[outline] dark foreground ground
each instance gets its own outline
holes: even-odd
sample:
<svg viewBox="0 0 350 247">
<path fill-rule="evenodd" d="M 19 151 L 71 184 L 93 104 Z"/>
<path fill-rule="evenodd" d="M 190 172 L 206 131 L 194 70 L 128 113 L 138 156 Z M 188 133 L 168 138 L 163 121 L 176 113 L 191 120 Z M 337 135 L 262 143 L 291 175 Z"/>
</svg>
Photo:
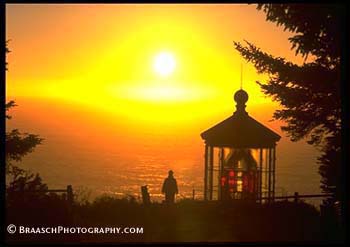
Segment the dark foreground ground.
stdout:
<svg viewBox="0 0 350 247">
<path fill-rule="evenodd" d="M 33 243 L 80 242 L 208 242 L 285 241 L 301 241 L 305 242 L 312 241 L 336 241 L 340 238 L 339 229 L 331 219 L 324 220 L 317 209 L 311 205 L 301 202 L 278 202 L 268 205 L 261 205 L 250 202 L 237 201 L 228 203 L 213 202 L 209 203 L 198 201 L 184 200 L 172 205 L 153 203 L 149 205 L 143 205 L 132 200 L 115 198 L 106 196 L 98 198 L 93 203 L 75 204 L 71 205 L 57 197 L 52 196 L 47 198 L 31 199 L 8 203 L 7 212 L 7 225 L 13 224 L 18 228 L 15 234 L 7 234 L 7 243 L 29 242 Z M 19 226 L 38 228 L 51 226 L 78 227 L 135 227 L 142 228 L 142 233 L 104 234 L 47 234 L 33 233 L 27 234 L 19 233 Z"/>
</svg>

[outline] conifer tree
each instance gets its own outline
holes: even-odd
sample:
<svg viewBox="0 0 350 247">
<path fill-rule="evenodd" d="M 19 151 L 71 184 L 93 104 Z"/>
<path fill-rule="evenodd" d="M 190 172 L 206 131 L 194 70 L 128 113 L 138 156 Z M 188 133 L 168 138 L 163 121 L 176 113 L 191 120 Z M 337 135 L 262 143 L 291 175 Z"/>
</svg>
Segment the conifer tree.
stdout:
<svg viewBox="0 0 350 247">
<path fill-rule="evenodd" d="M 12 179 L 9 181 L 7 181 L 8 185 L 7 192 L 11 190 L 15 190 L 21 187 L 25 188 L 29 187 L 33 187 L 34 183 L 38 187 L 47 186 L 41 183 L 41 179 L 38 174 L 35 175 L 19 167 L 12 162 L 17 162 L 21 161 L 24 156 L 34 151 L 36 146 L 42 143 L 43 139 L 38 136 L 38 135 L 20 132 L 18 129 L 13 129 L 6 132 L 5 137 L 5 153 L 6 171 L 7 179 Z M 11 116 L 7 112 L 13 107 L 17 106 L 14 100 L 10 100 L 5 104 L 6 116 L 7 120 L 11 120 Z M 6 45 L 6 53 L 10 52 L 7 40 Z"/>
<path fill-rule="evenodd" d="M 308 143 L 317 147 L 322 152 L 318 158 L 319 170 L 321 177 L 321 188 L 324 192 L 333 193 L 336 197 L 340 197 L 340 185 L 341 128 L 340 66 L 341 56 L 341 36 L 342 6 L 337 4 L 258 4 L 257 9 L 265 13 L 267 21 L 273 22 L 294 34 L 289 39 L 292 49 L 296 54 L 304 57 L 303 65 L 298 65 L 283 58 L 274 56 L 263 51 L 253 44 L 249 42 L 243 45 L 238 42 L 234 42 L 235 47 L 242 57 L 253 64 L 259 73 L 265 73 L 270 76 L 266 83 L 258 82 L 264 94 L 270 96 L 281 105 L 281 109 L 275 111 L 273 117 L 286 123 L 282 128 L 293 142 L 306 139 Z"/>
</svg>

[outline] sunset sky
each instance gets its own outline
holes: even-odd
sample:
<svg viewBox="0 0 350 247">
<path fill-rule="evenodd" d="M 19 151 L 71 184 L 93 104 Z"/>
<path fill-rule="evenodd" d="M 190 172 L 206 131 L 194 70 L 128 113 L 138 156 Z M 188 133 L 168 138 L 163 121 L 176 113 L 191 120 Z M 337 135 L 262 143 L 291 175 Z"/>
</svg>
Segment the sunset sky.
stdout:
<svg viewBox="0 0 350 247">
<path fill-rule="evenodd" d="M 266 22 L 264 13 L 256 10 L 256 5 L 238 4 L 215 5 L 173 4 L 119 4 L 62 4 L 58 5 L 22 4 L 6 4 L 6 34 L 11 52 L 7 55 L 8 67 L 6 82 L 7 100 L 15 100 L 18 105 L 9 112 L 14 117 L 6 123 L 8 129 L 17 128 L 24 132 L 39 134 L 45 141 L 23 160 L 21 167 L 40 173 L 50 187 L 59 188 L 68 184 L 75 186 L 89 186 L 94 192 L 129 193 L 139 194 L 139 185 L 149 184 L 151 195 L 160 195 L 159 187 L 169 168 L 174 170 L 182 193 L 191 195 L 193 188 L 201 192 L 203 179 L 203 141 L 200 137 L 200 133 L 228 117 L 235 111 L 234 93 L 240 88 L 241 74 L 241 63 L 243 66 L 243 89 L 250 94 L 246 109 L 252 117 L 281 135 L 277 153 L 277 186 L 279 190 L 296 191 L 310 193 L 319 192 L 319 176 L 317 172 L 316 151 L 304 142 L 292 143 L 280 129 L 281 122 L 269 121 L 278 104 L 262 94 L 256 81 L 266 81 L 268 75 L 258 75 L 254 67 L 243 60 L 234 48 L 233 41 L 254 43 L 264 51 L 297 63 L 302 63 L 304 59 L 295 56 L 287 39 L 292 35 L 273 23 Z"/>
<path fill-rule="evenodd" d="M 287 38 L 291 35 L 273 24 L 265 21 L 265 13 L 256 10 L 256 5 L 239 4 L 205 5 L 178 4 L 156 5 L 146 4 L 100 5 L 69 5 L 7 4 L 6 34 L 11 52 L 8 56 L 9 68 L 7 75 L 7 98 L 47 99 L 78 103 L 85 106 L 140 119 L 153 121 L 160 116 L 168 121 L 187 121 L 193 117 L 209 117 L 219 110 L 234 111 L 233 94 L 240 86 L 240 69 L 243 62 L 243 87 L 250 95 L 248 110 L 258 106 L 271 111 L 277 106 L 271 103 L 271 99 L 264 97 L 255 81 L 267 79 L 266 75 L 257 75 L 252 65 L 245 62 L 234 48 L 233 42 L 246 40 L 277 56 L 283 56 L 295 62 L 302 62 L 301 58 L 295 57 Z"/>
</svg>

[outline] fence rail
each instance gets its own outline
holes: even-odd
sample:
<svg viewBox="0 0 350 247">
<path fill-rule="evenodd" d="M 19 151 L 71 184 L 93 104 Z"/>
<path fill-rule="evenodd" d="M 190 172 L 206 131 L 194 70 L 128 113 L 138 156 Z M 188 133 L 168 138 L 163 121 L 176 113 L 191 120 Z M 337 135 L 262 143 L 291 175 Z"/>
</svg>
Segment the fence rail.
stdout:
<svg viewBox="0 0 350 247">
<path fill-rule="evenodd" d="M 262 197 L 258 199 L 261 200 L 273 200 L 271 201 L 278 200 L 284 200 L 293 199 L 295 203 L 296 202 L 303 198 L 324 198 L 331 197 L 334 195 L 330 193 L 326 194 L 307 194 L 301 195 L 300 196 L 298 192 L 295 192 L 294 195 L 286 196 L 276 196 L 272 198 L 266 197 Z M 71 185 L 67 185 L 67 189 L 58 189 L 38 190 L 29 190 L 19 191 L 17 192 L 33 193 L 37 192 L 52 193 L 66 193 L 67 195 L 66 199 L 69 203 L 73 203 L 74 200 L 73 189 Z M 192 199 L 195 200 L 196 194 L 196 192 L 194 188 L 192 191 Z M 142 191 L 142 196 L 144 200 L 145 194 L 149 193 L 148 192 L 146 188 L 146 191 Z M 181 196 L 185 199 L 187 197 Z M 145 186 L 140 186 L 143 187 Z"/>
<path fill-rule="evenodd" d="M 69 203 L 72 204 L 74 200 L 74 197 L 72 185 L 67 185 L 66 189 L 56 189 L 38 190 L 20 190 L 16 192 L 27 193 L 66 193 L 67 195 L 67 197 L 66 198 Z"/>
<path fill-rule="evenodd" d="M 331 197 L 334 195 L 329 193 L 327 194 L 311 194 L 299 195 L 299 193 L 297 192 L 295 192 L 294 195 L 290 196 L 279 196 L 273 197 L 273 200 L 283 200 L 294 199 L 295 202 L 299 201 L 299 199 L 306 198 L 320 198 Z M 266 197 L 263 197 L 260 199 L 264 200 L 268 200 L 270 198 Z"/>
</svg>

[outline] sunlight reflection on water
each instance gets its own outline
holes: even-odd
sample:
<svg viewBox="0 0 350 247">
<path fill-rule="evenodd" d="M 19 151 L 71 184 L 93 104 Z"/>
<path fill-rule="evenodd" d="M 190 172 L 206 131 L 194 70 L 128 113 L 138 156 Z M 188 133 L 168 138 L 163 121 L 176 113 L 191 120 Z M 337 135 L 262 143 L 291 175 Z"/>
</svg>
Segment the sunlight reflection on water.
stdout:
<svg viewBox="0 0 350 247">
<path fill-rule="evenodd" d="M 121 196 L 126 195 L 132 195 L 140 198 L 140 185 L 148 185 L 152 200 L 163 200 L 160 191 L 163 180 L 167 175 L 168 170 L 173 169 L 179 185 L 180 198 L 192 198 L 192 190 L 195 189 L 196 198 L 202 198 L 203 176 L 203 156 L 204 146 L 200 136 L 201 131 L 211 126 L 203 123 L 196 128 L 192 126 L 180 130 L 176 128 L 161 129 L 159 125 L 153 128 L 144 128 L 141 123 L 135 131 L 126 131 L 125 126 L 119 126 L 114 122 L 102 121 L 97 117 L 92 121 L 92 116 L 87 121 L 86 116 L 79 116 L 74 119 L 61 117 L 54 111 L 41 112 L 48 118 L 39 120 L 32 117 L 33 110 L 38 111 L 43 110 L 34 104 L 30 107 L 22 106 L 16 109 L 14 118 L 7 123 L 9 128 L 18 128 L 26 132 L 36 133 L 45 138 L 43 145 L 38 146 L 35 151 L 24 159 L 21 166 L 39 173 L 50 188 L 65 188 L 66 184 L 71 184 L 75 187 L 85 187 L 92 191 L 92 197 L 105 193 Z M 318 167 L 316 163 L 317 151 L 303 142 L 292 143 L 284 136 L 277 146 L 277 163 L 276 181 L 277 193 L 283 192 L 291 195 L 297 190 L 300 194 L 311 193 L 320 193 L 319 184 L 320 177 L 317 171 Z"/>
</svg>

